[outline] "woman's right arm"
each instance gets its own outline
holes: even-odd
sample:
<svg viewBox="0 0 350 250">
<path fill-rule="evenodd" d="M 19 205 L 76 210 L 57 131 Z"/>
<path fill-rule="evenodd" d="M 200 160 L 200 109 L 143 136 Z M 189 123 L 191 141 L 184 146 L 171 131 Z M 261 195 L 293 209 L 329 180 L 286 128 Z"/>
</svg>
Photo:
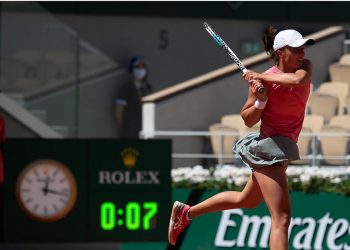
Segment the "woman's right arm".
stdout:
<svg viewBox="0 0 350 250">
<path fill-rule="evenodd" d="M 253 127 L 254 125 L 260 121 L 261 116 L 263 112 L 263 109 L 258 109 L 255 105 L 256 100 L 259 100 L 261 102 L 266 102 L 267 98 L 266 91 L 262 93 L 258 93 L 258 89 L 261 85 L 261 83 L 257 81 L 253 80 L 249 82 L 250 87 L 249 87 L 247 100 L 243 107 L 241 111 L 241 116 L 244 121 L 245 125 L 249 127 Z"/>
<path fill-rule="evenodd" d="M 309 82 L 311 78 L 312 72 L 312 65 L 310 60 L 304 59 L 302 66 L 297 70 L 293 73 L 277 73 L 273 74 L 269 73 L 258 73 L 251 71 L 247 71 L 243 76 L 246 80 L 250 80 L 253 79 L 258 80 L 264 83 L 273 83 L 283 85 L 287 87 L 295 87 L 303 85 Z"/>
</svg>

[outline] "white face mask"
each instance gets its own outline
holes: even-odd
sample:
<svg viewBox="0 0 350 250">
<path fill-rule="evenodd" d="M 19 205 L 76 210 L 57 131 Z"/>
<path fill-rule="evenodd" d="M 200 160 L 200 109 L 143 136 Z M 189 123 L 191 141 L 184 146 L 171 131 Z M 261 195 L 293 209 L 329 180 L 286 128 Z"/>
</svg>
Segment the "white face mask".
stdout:
<svg viewBox="0 0 350 250">
<path fill-rule="evenodd" d="M 133 70 L 133 74 L 135 78 L 140 80 L 144 78 L 145 77 L 147 72 L 146 69 L 142 68 L 134 68 Z"/>
</svg>

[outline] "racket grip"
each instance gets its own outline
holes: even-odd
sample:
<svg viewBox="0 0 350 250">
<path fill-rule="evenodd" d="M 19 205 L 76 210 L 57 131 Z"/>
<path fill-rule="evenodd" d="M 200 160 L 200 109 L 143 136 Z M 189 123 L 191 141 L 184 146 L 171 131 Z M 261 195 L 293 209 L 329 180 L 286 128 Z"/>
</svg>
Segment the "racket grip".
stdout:
<svg viewBox="0 0 350 250">
<path fill-rule="evenodd" d="M 258 89 L 258 91 L 260 94 L 264 92 L 265 90 L 264 86 L 260 86 Z M 244 73 L 246 73 L 248 70 L 245 68 L 243 68 L 242 71 Z"/>
</svg>

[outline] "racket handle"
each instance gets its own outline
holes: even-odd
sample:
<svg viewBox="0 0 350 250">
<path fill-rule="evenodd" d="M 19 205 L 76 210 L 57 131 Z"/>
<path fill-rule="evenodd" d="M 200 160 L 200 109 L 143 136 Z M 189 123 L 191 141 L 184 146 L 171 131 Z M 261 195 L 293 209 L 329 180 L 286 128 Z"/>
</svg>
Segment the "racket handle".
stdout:
<svg viewBox="0 0 350 250">
<path fill-rule="evenodd" d="M 258 91 L 261 95 L 265 90 L 264 86 L 260 86 L 258 89 Z M 243 70 L 242 68 L 242 72 L 245 73 L 248 71 L 245 67 Z"/>
</svg>

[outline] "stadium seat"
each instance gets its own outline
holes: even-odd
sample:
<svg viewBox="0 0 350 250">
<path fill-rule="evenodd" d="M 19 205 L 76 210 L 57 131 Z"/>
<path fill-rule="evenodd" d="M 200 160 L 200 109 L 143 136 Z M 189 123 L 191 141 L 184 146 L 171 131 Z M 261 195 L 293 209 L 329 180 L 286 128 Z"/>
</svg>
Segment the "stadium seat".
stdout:
<svg viewBox="0 0 350 250">
<path fill-rule="evenodd" d="M 309 133 L 316 133 L 320 131 L 320 130 L 324 125 L 324 117 L 321 115 L 311 114 L 307 114 L 304 118 L 303 127 L 299 137 L 297 145 L 298 145 L 301 158 L 302 157 L 304 157 L 304 159 L 299 160 L 291 162 L 291 164 L 304 165 L 308 164 L 312 165 L 312 156 L 317 154 L 317 148 L 318 142 L 315 137 Z M 315 139 L 315 145 L 312 145 L 313 141 L 311 140 Z"/>
<path fill-rule="evenodd" d="M 348 133 L 348 130 L 342 127 L 328 125 L 321 128 L 319 137 L 321 154 L 318 156 L 321 160 L 321 164 L 332 165 L 348 165 L 348 159 L 347 161 L 348 151 L 348 147 L 349 137 L 343 133 Z M 321 133 L 329 133 L 324 135 Z"/>
<path fill-rule="evenodd" d="M 350 131 L 350 116 L 349 114 L 347 115 L 340 115 L 332 117 L 329 124 L 331 126 L 335 126 L 344 128 Z"/>
<path fill-rule="evenodd" d="M 342 56 L 341 57 L 339 61 L 340 64 L 345 65 L 350 65 L 350 54 L 345 54 Z"/>
<path fill-rule="evenodd" d="M 328 124 L 329 120 L 334 116 L 338 114 L 337 113 L 339 105 L 339 99 L 335 96 L 332 95 L 315 93 L 310 96 L 307 105 L 311 112 L 311 114 L 322 115 L 324 118 L 325 123 Z"/>
<path fill-rule="evenodd" d="M 240 131 L 245 129 L 246 125 L 245 125 L 243 120 L 240 114 L 229 114 L 221 117 L 221 122 L 224 126 L 225 125 L 237 128 Z"/>
<path fill-rule="evenodd" d="M 314 114 L 306 114 L 304 118 L 303 127 L 310 128 L 312 132 L 318 132 L 324 125 L 324 118 L 322 115 Z"/>
<path fill-rule="evenodd" d="M 339 105 L 338 114 L 344 114 L 345 102 L 345 97 L 349 94 L 350 90 L 350 84 L 349 84 L 345 82 L 336 81 L 333 81 L 329 82 L 325 82 L 320 85 L 318 91 L 316 92 L 323 94 L 328 94 L 337 96 L 339 100 Z"/>
<path fill-rule="evenodd" d="M 226 115 L 221 118 L 221 122 L 224 126 L 225 125 L 236 128 L 239 132 L 241 137 L 245 136 L 248 133 L 254 132 L 258 132 L 260 128 L 260 121 L 252 127 L 250 128 L 245 125 L 243 120 L 240 114 L 229 114 L 231 115 Z"/>
<path fill-rule="evenodd" d="M 219 123 L 215 123 L 209 127 L 209 131 L 212 133 L 210 137 L 211 147 L 212 145 L 212 150 L 214 154 L 218 154 L 222 153 L 226 155 L 232 155 L 232 157 L 222 159 L 224 163 L 232 163 L 233 161 L 233 157 L 232 148 L 234 144 L 235 143 L 236 143 L 239 137 L 238 133 L 240 132 L 236 129 L 236 128 Z M 237 133 L 237 135 L 216 135 L 213 133 L 218 133 L 221 132 L 228 132 Z M 223 146 L 223 150 L 221 153 L 221 148 Z"/>
<path fill-rule="evenodd" d="M 342 81 L 346 82 L 350 84 L 350 54 L 345 54 L 340 58 L 338 62 L 333 63 L 329 65 L 329 69 L 330 77 L 332 81 Z"/>
</svg>

